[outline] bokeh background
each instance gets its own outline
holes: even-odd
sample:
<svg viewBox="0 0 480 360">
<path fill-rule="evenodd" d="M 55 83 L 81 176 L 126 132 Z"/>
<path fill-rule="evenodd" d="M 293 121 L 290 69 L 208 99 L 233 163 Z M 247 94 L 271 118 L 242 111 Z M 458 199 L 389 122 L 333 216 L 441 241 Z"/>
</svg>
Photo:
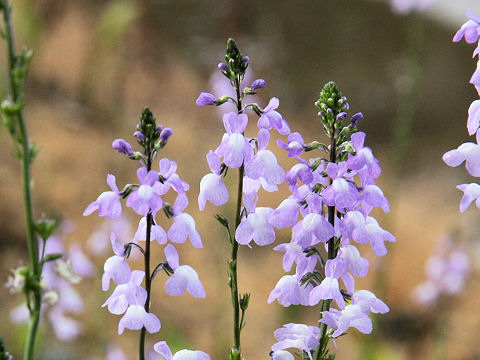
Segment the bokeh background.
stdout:
<svg viewBox="0 0 480 360">
<path fill-rule="evenodd" d="M 105 359 L 106 348 L 119 345 L 131 360 L 136 357 L 138 332 L 129 331 L 117 336 L 118 318 L 100 306 L 109 294 L 102 292 L 100 282 L 104 259 L 110 255 L 107 224 L 96 216 L 81 217 L 85 207 L 106 189 L 106 173 L 115 173 L 119 185 L 134 182 L 136 165 L 111 149 L 112 140 L 119 137 L 130 140 L 143 108 L 148 105 L 159 123 L 173 128 L 175 132 L 162 155 L 178 162 L 180 175 L 191 184 L 189 212 L 195 217 L 205 248 L 197 251 L 187 244 L 180 246 L 181 261 L 195 267 L 207 290 L 207 299 L 192 299 L 188 294 L 174 299 L 165 293 L 161 276 L 154 283 L 153 310 L 162 321 L 162 331 L 148 338 L 151 344 L 166 339 L 174 349 L 186 348 L 206 350 L 214 359 L 225 359 L 231 340 L 231 309 L 226 277 L 229 248 L 222 229 L 211 216 L 218 211 L 232 217 L 234 204 L 199 212 L 196 201 L 201 177 L 209 170 L 204 155 L 218 144 L 224 131 L 217 109 L 195 107 L 195 100 L 201 91 L 211 91 L 212 76 L 223 57 L 227 37 L 234 37 L 243 53 L 250 56 L 252 76 L 264 78 L 268 86 L 259 93 L 259 103 L 265 105 L 272 96 L 280 97 L 280 111 L 294 130 L 303 133 L 307 141 L 323 137 L 313 104 L 323 84 L 334 79 L 348 98 L 352 113 L 362 111 L 365 117 L 358 127 L 367 133 L 366 144 L 373 149 L 384 171 L 379 181 L 392 206 L 389 214 L 376 213 L 382 226 L 398 237 L 385 257 L 378 260 L 367 246 L 361 251 L 371 262 L 369 276 L 359 280 L 358 288 L 370 288 L 390 306 L 391 313 L 376 317 L 373 334 L 367 337 L 354 330 L 337 340 L 339 359 L 479 359 L 478 334 L 480 330 L 478 224 L 478 208 L 459 215 L 460 193 L 454 186 L 471 180 L 465 170 L 446 167 L 441 160 L 443 153 L 469 140 L 465 127 L 468 105 L 479 96 L 468 82 L 477 64 L 471 57 L 473 46 L 451 43 L 454 32 L 464 21 L 467 7 L 480 14 L 479 1 L 436 1 L 422 11 L 399 14 L 388 1 L 309 0 L 245 1 L 179 0 L 85 0 L 67 1 L 45 0 L 14 0 L 13 7 L 17 45 L 24 44 L 36 52 L 29 73 L 25 113 L 33 142 L 41 149 L 33 168 L 36 215 L 55 215 L 71 225 L 61 235 L 67 244 L 79 243 L 98 268 L 95 276 L 84 279 L 77 289 L 85 302 L 83 313 L 72 316 L 83 324 L 83 331 L 74 341 L 59 341 L 46 320 L 40 334 L 38 359 Z M 255 246 L 240 249 L 239 272 L 240 291 L 253 293 L 243 333 L 243 349 L 246 359 L 267 359 L 275 329 L 288 322 L 316 323 L 320 309 L 284 308 L 276 303 L 267 305 L 268 294 L 283 274 L 281 253 Z M 10 269 L 26 261 L 19 164 L 13 155 L 9 135 L 2 129 L 0 136 L 0 273 L 5 283 Z M 424 267 L 440 236 L 451 233 L 454 243 L 468 250 L 472 269 L 463 292 L 424 306 L 412 299 L 412 290 L 425 279 Z M 0 286 L 0 335 L 16 358 L 20 357 L 26 326 L 11 322 L 11 312 L 23 299 Z M 259 204 L 274 207 L 288 194 L 284 185 L 277 194 L 262 193 Z M 137 217 L 128 213 L 120 226 L 135 230 Z M 7 92 L 6 71 L 0 71 L 0 91 Z M 5 50 L 0 47 L 0 69 L 6 69 Z M 288 231 L 278 233 L 277 243 L 288 241 Z M 280 160 L 285 169 L 293 163 Z M 154 252 L 160 260 L 161 250 Z"/>
</svg>

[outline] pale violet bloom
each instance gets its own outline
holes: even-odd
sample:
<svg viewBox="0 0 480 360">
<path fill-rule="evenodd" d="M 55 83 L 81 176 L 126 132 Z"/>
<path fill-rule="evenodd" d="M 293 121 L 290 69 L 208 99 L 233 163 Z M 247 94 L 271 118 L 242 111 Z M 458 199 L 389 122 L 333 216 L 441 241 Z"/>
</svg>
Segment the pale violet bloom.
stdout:
<svg viewBox="0 0 480 360">
<path fill-rule="evenodd" d="M 384 314 L 390 311 L 389 307 L 381 300 L 376 297 L 375 294 L 370 291 L 366 290 L 358 290 L 353 294 L 352 299 L 352 304 L 358 305 L 364 313 L 377 313 Z"/>
<path fill-rule="evenodd" d="M 316 213 L 310 213 L 304 217 L 304 219 L 297 223 L 292 229 L 293 237 L 293 241 L 297 242 L 304 247 L 312 246 L 317 244 L 320 242 L 325 242 L 334 236 L 334 229 L 332 225 L 326 220 L 324 216 Z"/>
<path fill-rule="evenodd" d="M 160 354 L 161 360 L 210 360 L 209 355 L 202 351 L 197 350 L 197 351 L 188 350 L 184 349 L 177 352 L 173 355 L 168 345 L 165 341 L 161 341 L 154 344 L 154 351 L 159 354 Z"/>
<path fill-rule="evenodd" d="M 167 240 L 167 235 L 165 231 L 161 226 L 156 224 L 152 224 L 150 234 L 150 240 L 156 240 L 160 244 L 166 244 Z M 142 217 L 139 222 L 138 228 L 135 234 L 133 241 L 135 244 L 139 241 L 146 241 L 147 223 L 146 217 Z"/>
<path fill-rule="evenodd" d="M 198 199 L 199 208 L 202 212 L 205 208 L 206 202 L 209 201 L 215 206 L 219 206 L 224 204 L 228 201 L 229 195 L 228 191 L 222 179 L 221 170 L 221 164 L 219 156 L 211 150 L 207 155 L 207 161 L 212 172 L 212 173 L 205 175 L 200 182 L 200 190 Z"/>
<path fill-rule="evenodd" d="M 119 335 L 122 334 L 125 328 L 133 330 L 140 330 L 144 326 L 149 333 L 155 333 L 159 331 L 161 327 L 161 323 L 157 316 L 152 313 L 147 313 L 143 305 L 130 305 L 124 315 L 121 319 L 119 323 L 118 331 Z"/>
<path fill-rule="evenodd" d="M 137 176 L 141 184 L 138 189 L 137 189 L 130 194 L 126 202 L 126 205 L 132 208 L 137 214 L 146 216 L 150 212 L 155 213 L 162 208 L 163 203 L 160 195 L 154 191 L 154 185 L 158 180 L 158 173 L 153 170 L 147 171 L 146 167 L 142 167 L 137 170 Z"/>
<path fill-rule="evenodd" d="M 467 11 L 467 15 L 470 19 L 462 25 L 460 29 L 456 33 L 452 41 L 457 42 L 465 38 L 465 41 L 470 44 L 478 41 L 480 36 L 480 18 L 475 15 L 469 8 Z"/>
<path fill-rule="evenodd" d="M 243 134 L 248 122 L 248 116 L 245 114 L 238 114 L 234 112 L 229 112 L 223 116 L 224 126 L 227 132 L 224 135 L 221 143 L 215 152 L 219 157 L 223 157 L 225 165 L 231 168 L 239 168 L 244 163 L 245 163 L 251 159 L 253 155 L 253 148 L 248 139 Z"/>
<path fill-rule="evenodd" d="M 290 129 L 287 122 L 283 118 L 281 114 L 276 111 L 279 105 L 279 99 L 273 96 L 270 100 L 267 106 L 263 109 L 262 114 L 259 119 L 257 125 L 259 129 L 265 129 L 269 130 L 273 128 L 277 130 L 280 134 L 285 135 L 290 133 Z"/>
<path fill-rule="evenodd" d="M 354 207 L 359 198 L 359 194 L 355 185 L 343 177 L 347 175 L 348 165 L 345 161 L 338 164 L 334 163 L 328 163 L 327 168 L 327 172 L 330 178 L 333 180 L 331 185 L 330 185 L 323 191 L 322 196 L 323 200 L 327 206 L 335 206 L 338 211 L 345 212 L 345 209 L 350 209 Z"/>
<path fill-rule="evenodd" d="M 464 192 L 464 194 L 460 203 L 460 212 L 463 213 L 470 205 L 474 200 L 476 205 L 480 210 L 480 185 L 476 183 L 471 183 L 469 184 L 462 184 L 457 186 L 457 190 L 458 189 Z"/>
<path fill-rule="evenodd" d="M 121 214 L 121 210 L 120 193 L 116 184 L 116 180 L 114 175 L 108 173 L 107 178 L 107 184 L 111 187 L 112 191 L 103 192 L 98 198 L 87 207 L 83 213 L 83 216 L 88 216 L 96 210 L 98 210 L 98 215 L 101 217 L 106 217 L 110 219 L 118 218 Z"/>
<path fill-rule="evenodd" d="M 478 100 L 473 101 L 469 108 L 468 113 L 467 128 L 469 135 L 475 135 L 478 130 L 480 126 L 480 99 Z M 479 83 L 476 85 L 480 85 L 480 79 L 475 82 Z M 480 73 L 478 76 L 480 77 Z"/>
<path fill-rule="evenodd" d="M 169 295 L 176 296 L 181 295 L 187 290 L 193 297 L 202 298 L 206 296 L 205 291 L 196 271 L 191 267 L 187 265 L 183 265 L 179 266 L 179 259 L 178 254 L 174 246 L 169 244 L 165 247 L 164 252 L 168 263 L 174 272 L 174 273 L 167 281 L 165 285 L 166 291 Z"/>
<path fill-rule="evenodd" d="M 293 158 L 297 158 L 301 155 L 305 148 L 305 142 L 301 134 L 297 132 L 295 132 L 288 135 L 288 144 L 287 144 L 281 140 L 277 140 L 277 145 L 282 148 L 286 150 L 288 150 L 288 157 Z"/>
<path fill-rule="evenodd" d="M 339 286 L 338 278 L 343 275 L 343 269 L 341 265 L 341 261 L 338 261 L 334 260 L 327 260 L 325 268 L 325 274 L 326 276 L 321 283 L 312 290 L 309 295 L 309 305 L 313 306 L 317 304 L 322 300 L 332 299 L 335 300 L 338 306 L 343 309 L 345 306 L 345 302 L 343 296 L 340 291 Z"/>
<path fill-rule="evenodd" d="M 290 353 L 286 351 L 282 350 L 278 350 L 276 351 L 272 351 L 270 355 L 272 358 L 272 360 L 295 360 L 294 356 Z"/>
<path fill-rule="evenodd" d="M 313 360 L 310 350 L 316 347 L 319 343 L 318 339 L 320 335 L 320 330 L 318 326 L 310 326 L 303 324 L 290 323 L 283 326 L 282 328 L 275 330 L 274 335 L 278 342 L 271 347 L 272 351 L 274 352 L 291 348 L 295 348 L 308 354 L 310 359 Z"/>
<path fill-rule="evenodd" d="M 196 101 L 196 105 L 200 107 L 206 106 L 209 105 L 215 105 L 216 99 L 216 98 L 213 94 L 206 92 L 201 92 Z"/>
<path fill-rule="evenodd" d="M 265 191 L 270 192 L 277 191 L 278 187 L 275 185 L 269 184 L 262 176 L 257 179 L 253 179 L 247 176 L 244 176 L 243 181 L 243 199 L 244 205 L 248 213 L 254 213 L 258 199 L 258 192 L 262 186 Z"/>
<path fill-rule="evenodd" d="M 107 306 L 110 313 L 115 314 L 123 314 L 127 309 L 129 305 L 144 305 L 147 298 L 147 292 L 141 285 L 145 274 L 143 271 L 135 270 L 132 272 L 128 283 L 122 284 L 117 286 L 114 291 L 101 307 Z"/>
<path fill-rule="evenodd" d="M 372 330 L 372 322 L 368 315 L 362 309 L 360 305 L 350 304 L 345 307 L 342 311 L 332 308 L 328 311 L 322 311 L 322 318 L 320 322 L 325 324 L 337 330 L 331 335 L 335 338 L 346 332 L 348 328 L 353 327 L 365 334 L 370 334 Z"/>
<path fill-rule="evenodd" d="M 294 242 L 289 243 L 284 243 L 276 246 L 273 250 L 284 252 L 283 263 L 283 269 L 286 271 L 290 271 L 294 262 L 295 262 L 297 266 L 296 271 L 297 275 L 301 277 L 307 273 L 313 271 L 316 265 L 319 257 L 315 255 L 307 256 L 303 248 L 299 244 Z"/>
<path fill-rule="evenodd" d="M 347 245 L 340 248 L 338 252 L 337 258 L 342 260 L 340 261 L 344 267 L 344 272 L 350 270 L 354 276 L 359 277 L 363 277 L 367 275 L 368 271 L 369 263 L 367 259 L 361 257 L 359 250 L 355 246 L 351 245 Z"/>
<path fill-rule="evenodd" d="M 449 151 L 443 155 L 443 161 L 449 166 L 454 167 L 459 166 L 462 162 L 466 162 L 465 166 L 467 170 L 472 176 L 476 177 L 480 177 L 480 146 L 477 144 L 468 142 L 461 145 L 457 148 Z M 479 134 L 477 132 L 477 143 L 479 139 Z"/>
<path fill-rule="evenodd" d="M 131 271 L 129 266 L 124 257 L 124 247 L 120 243 L 116 242 L 116 235 L 112 232 L 110 236 L 111 245 L 115 255 L 114 255 L 107 259 L 104 265 L 104 273 L 102 277 L 102 287 L 103 291 L 108 291 L 110 284 L 111 278 L 117 285 L 127 283 L 129 280 L 131 275 Z"/>
<path fill-rule="evenodd" d="M 171 188 L 179 194 L 182 194 L 189 190 L 189 186 L 188 183 L 181 179 L 176 172 L 177 168 L 177 165 L 175 161 L 164 158 L 159 161 L 159 177 L 160 181 L 154 183 L 154 188 L 155 192 L 161 195 L 166 194 L 169 190 Z"/>
<path fill-rule="evenodd" d="M 203 247 L 201 239 L 196 227 L 195 221 L 192 216 L 188 214 L 183 212 L 188 203 L 188 200 L 185 194 L 180 194 L 177 198 L 175 202 L 173 210 L 174 212 L 174 219 L 173 223 L 168 231 L 168 237 L 172 242 L 179 243 L 183 243 L 189 238 L 192 245 L 196 248 L 201 248 Z"/>
<path fill-rule="evenodd" d="M 302 305 L 306 306 L 309 305 L 309 294 L 313 288 L 313 285 L 309 284 L 305 286 L 300 284 L 298 280 L 296 275 L 284 275 L 278 282 L 275 287 L 271 292 L 268 299 L 268 303 L 272 303 L 273 301 L 277 300 L 281 305 L 286 307 L 292 305 Z"/>
<path fill-rule="evenodd" d="M 281 229 L 285 227 L 290 227 L 296 224 L 298 219 L 299 210 L 300 206 L 297 200 L 293 197 L 289 197 L 281 202 L 279 206 L 274 210 L 269 219 L 268 222 L 278 229 Z"/>
<path fill-rule="evenodd" d="M 262 246 L 270 244 L 275 241 L 275 232 L 272 225 L 268 224 L 268 220 L 273 211 L 273 209 L 266 207 L 257 207 L 254 213 L 249 214 L 246 218 L 244 218 L 236 230 L 235 234 L 235 238 L 238 243 L 244 245 L 248 245 L 253 240 L 258 245 Z"/>
<path fill-rule="evenodd" d="M 131 146 L 128 142 L 123 139 L 115 139 L 112 144 L 112 146 L 117 152 L 122 153 L 129 156 L 133 155 L 132 147 Z"/>
<path fill-rule="evenodd" d="M 270 136 L 268 130 L 261 129 L 258 134 L 257 142 L 258 146 L 258 152 L 245 164 L 245 172 L 247 176 L 253 179 L 264 178 L 270 185 L 277 185 L 283 182 L 285 175 L 283 168 L 279 165 L 275 156 L 272 151 L 265 149 L 267 148 Z"/>
</svg>

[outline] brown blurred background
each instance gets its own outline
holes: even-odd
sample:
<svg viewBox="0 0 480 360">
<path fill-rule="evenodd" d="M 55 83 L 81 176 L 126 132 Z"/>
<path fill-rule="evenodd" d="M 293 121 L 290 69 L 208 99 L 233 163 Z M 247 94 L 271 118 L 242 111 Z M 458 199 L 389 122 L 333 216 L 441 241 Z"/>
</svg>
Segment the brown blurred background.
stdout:
<svg viewBox="0 0 480 360">
<path fill-rule="evenodd" d="M 175 132 L 162 155 L 178 162 L 180 175 L 191 184 L 189 213 L 194 216 L 205 246 L 203 250 L 192 249 L 189 243 L 179 247 L 181 263 L 195 266 L 207 290 L 207 299 L 192 299 L 188 294 L 174 299 L 164 293 L 164 278 L 159 277 L 154 284 L 153 310 L 163 322 L 161 332 L 147 337 L 151 343 L 165 339 L 175 348 L 203 349 L 215 359 L 225 359 L 231 340 L 231 309 L 226 279 L 226 263 L 229 252 L 224 232 L 211 216 L 218 212 L 233 216 L 233 203 L 216 210 L 211 204 L 200 214 L 196 201 L 201 177 L 209 170 L 204 155 L 218 144 L 224 131 L 216 109 L 197 108 L 194 101 L 201 91 L 210 91 L 208 80 L 223 57 L 227 37 L 235 37 L 243 53 L 250 56 L 253 73 L 267 81 L 267 87 L 260 92 L 260 103 L 265 106 L 271 96 L 280 97 L 280 111 L 294 130 L 304 133 L 307 142 L 322 136 L 313 103 L 324 83 L 334 79 L 348 98 L 352 113 L 362 111 L 365 117 L 358 127 L 367 133 L 366 145 L 373 149 L 384 170 L 379 181 L 393 208 L 389 214 L 374 212 L 382 226 L 398 237 L 385 258 L 378 260 L 367 246 L 360 249 L 371 262 L 369 277 L 358 281 L 357 287 L 372 289 L 392 308 L 389 314 L 376 317 L 373 335 L 363 335 L 355 330 L 337 340 L 339 359 L 480 359 L 477 334 L 480 330 L 479 279 L 473 274 L 464 293 L 428 308 L 414 304 L 409 293 L 424 279 L 424 265 L 437 237 L 444 232 L 454 232 L 458 241 L 469 245 L 478 240 L 478 208 L 459 215 L 460 194 L 455 185 L 472 181 L 464 169 L 449 169 L 441 160 L 442 154 L 468 140 L 465 127 L 468 105 L 478 96 L 468 82 L 476 64 L 470 57 L 474 47 L 450 42 L 455 31 L 466 19 L 445 19 L 439 6 L 432 12 L 402 16 L 393 13 L 388 2 L 356 1 L 300 1 L 124 0 L 96 1 L 14 0 L 13 5 L 17 45 L 24 44 L 36 51 L 29 74 L 25 113 L 33 142 L 41 148 L 33 169 L 36 214 L 56 215 L 77 225 L 66 241 L 84 244 L 101 222 L 97 216 L 82 217 L 83 209 L 106 188 L 106 173 L 115 173 L 119 187 L 134 181 L 136 165 L 111 149 L 111 140 L 121 137 L 133 142 L 132 134 L 144 106 L 149 106 L 159 123 L 173 128 Z M 240 291 L 253 293 L 243 335 L 244 356 L 249 360 L 267 359 L 275 329 L 288 322 L 305 322 L 315 326 L 320 309 L 283 308 L 278 304 L 266 305 L 267 296 L 283 273 L 280 253 L 272 251 L 273 246 L 262 247 L 240 248 Z M 100 306 L 109 294 L 102 292 L 100 282 L 103 262 L 107 254 L 93 258 L 99 268 L 95 279 L 86 279 L 77 287 L 87 303 L 85 315 L 77 318 L 85 324 L 85 332 L 72 344 L 57 341 L 47 323 L 42 327 L 38 359 L 87 359 L 91 356 L 105 357 L 105 344 L 117 341 L 133 360 L 136 356 L 138 333 L 128 330 L 119 337 L 116 333 L 119 318 Z M 0 134 L 1 161 L 0 166 L 0 272 L 5 282 L 9 269 L 26 260 L 19 166 L 4 128 Z M 16 358 L 20 358 L 25 326 L 10 324 L 9 311 L 23 300 L 0 286 L 0 334 Z M 287 188 L 283 185 L 280 192 L 260 195 L 259 205 L 275 206 L 287 195 Z M 0 92 L 6 93 L 6 71 L 0 71 Z M 0 69 L 6 69 L 4 46 L 0 48 Z M 288 241 L 288 231 L 278 233 L 277 243 Z M 478 3 L 471 4 L 472 9 L 480 14 Z M 133 228 L 138 219 L 129 213 Z M 280 160 L 285 169 L 293 163 Z M 472 264 L 479 262 L 472 251 Z"/>
</svg>

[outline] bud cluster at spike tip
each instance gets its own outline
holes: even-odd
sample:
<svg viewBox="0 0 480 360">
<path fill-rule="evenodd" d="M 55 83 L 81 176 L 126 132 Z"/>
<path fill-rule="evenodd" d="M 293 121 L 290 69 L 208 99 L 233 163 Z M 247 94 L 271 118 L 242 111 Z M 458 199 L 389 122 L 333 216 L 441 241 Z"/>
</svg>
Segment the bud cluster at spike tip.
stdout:
<svg viewBox="0 0 480 360">
<path fill-rule="evenodd" d="M 146 107 L 142 113 L 140 121 L 133 135 L 143 151 L 134 151 L 129 143 L 121 138 L 113 141 L 112 147 L 120 153 L 127 155 L 130 159 L 139 161 L 140 166 L 137 170 L 138 184 L 129 184 L 121 191 L 117 188 L 115 176 L 110 174 L 106 178 L 111 190 L 103 193 L 85 209 L 84 215 L 88 215 L 97 210 L 99 216 L 117 220 L 122 214 L 122 199 L 136 213 L 141 216 L 134 238 L 124 243 L 120 241 L 122 228 L 114 229 L 110 235 L 111 248 L 114 254 L 105 261 L 102 283 L 102 290 L 109 291 L 111 280 L 116 284 L 115 289 L 103 305 L 113 314 L 123 315 L 119 322 L 118 331 L 121 335 L 125 329 L 139 330 L 143 328 L 150 333 L 157 333 L 161 327 L 160 319 L 149 310 L 152 299 L 147 303 L 148 294 L 147 277 L 151 283 L 159 270 L 163 269 L 168 278 L 165 284 L 166 291 L 169 295 L 176 296 L 189 292 L 193 297 L 205 297 L 205 291 L 196 271 L 188 265 L 180 265 L 177 251 L 173 243 L 185 243 L 188 238 L 195 248 L 203 247 L 193 217 L 184 211 L 189 202 L 186 193 L 190 186 L 178 176 L 176 162 L 165 158 L 159 160 L 157 170 L 152 169 L 157 154 L 167 143 L 174 130 L 158 125 L 151 111 Z M 144 248 L 139 244 L 147 239 L 157 241 L 159 245 L 164 245 L 165 260 L 159 263 L 154 271 L 148 274 L 144 271 L 131 269 L 127 260 L 132 251 L 140 250 L 143 256 L 149 256 L 149 244 Z M 159 213 L 165 213 L 171 224 L 167 232 L 159 220 Z M 171 193 L 172 189 L 175 198 L 173 207 L 163 200 Z M 194 359 L 210 359 L 206 354 L 202 357 L 184 357 Z M 173 358 L 182 353 L 180 350 Z"/>
</svg>

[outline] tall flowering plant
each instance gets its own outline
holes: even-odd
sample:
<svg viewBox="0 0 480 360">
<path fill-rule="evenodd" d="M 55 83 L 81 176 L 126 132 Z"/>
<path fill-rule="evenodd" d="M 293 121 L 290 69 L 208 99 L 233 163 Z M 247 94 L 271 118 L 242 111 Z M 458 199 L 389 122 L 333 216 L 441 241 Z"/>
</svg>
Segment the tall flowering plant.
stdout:
<svg viewBox="0 0 480 360">
<path fill-rule="evenodd" d="M 470 175 L 476 177 L 480 177 L 480 98 L 472 102 L 468 110 L 467 129 L 469 136 L 476 135 L 476 142 L 468 142 L 461 145 L 456 149 L 451 150 L 443 155 L 443 159 L 446 164 L 453 167 L 460 166 L 465 160 L 465 166 Z M 453 41 L 457 42 L 463 39 L 470 44 L 477 43 L 477 46 L 473 53 L 473 56 L 479 56 L 476 69 L 469 82 L 474 85 L 480 97 L 480 46 L 479 42 L 480 34 L 480 18 L 475 15 L 471 10 L 467 10 L 467 14 L 470 19 L 461 26 L 454 36 Z M 474 200 L 480 209 L 480 184 L 474 183 L 457 185 L 457 189 L 461 190 L 464 194 L 460 204 L 460 212 L 464 212 Z"/>
<path fill-rule="evenodd" d="M 241 340 L 241 331 L 245 324 L 244 318 L 250 299 L 250 293 L 240 295 L 237 274 L 239 245 L 249 245 L 252 241 L 261 246 L 275 242 L 275 233 L 273 225 L 268 220 L 274 209 L 267 207 L 257 207 L 259 188 L 271 192 L 277 190 L 277 185 L 284 181 L 285 173 L 272 151 L 268 150 L 270 132 L 273 128 L 281 134 L 290 134 L 290 127 L 277 110 L 280 101 L 275 97 L 271 99 L 266 107 L 262 109 L 257 103 L 248 103 L 248 98 L 266 85 L 264 79 L 257 79 L 247 86 L 243 84 L 245 73 L 249 64 L 249 57 L 242 55 L 233 39 L 228 39 L 225 61 L 218 64 L 218 69 L 229 80 L 235 94 L 234 98 L 228 95 L 217 96 L 210 93 L 202 92 L 195 103 L 199 106 L 214 105 L 219 106 L 231 101 L 237 109 L 233 112 L 228 112 L 223 115 L 224 134 L 218 147 L 207 154 L 207 161 L 211 172 L 202 178 L 198 200 L 200 211 L 205 209 L 207 201 L 216 206 L 224 205 L 229 200 L 229 192 L 223 180 L 229 169 L 238 169 L 238 185 L 236 197 L 236 210 L 232 226 L 226 215 L 216 215 L 216 218 L 225 229 L 231 248 L 231 256 L 228 262 L 228 282 L 231 292 L 233 311 L 233 344 L 228 355 L 231 360 L 238 360 L 242 359 Z M 249 120 L 248 110 L 258 117 L 256 137 L 250 138 L 245 135 Z"/>
<path fill-rule="evenodd" d="M 158 171 L 154 169 L 154 162 L 159 152 L 167 143 L 173 131 L 158 125 L 150 110 L 146 107 L 134 135 L 143 151 L 134 151 L 129 143 L 122 139 L 115 139 L 112 145 L 115 150 L 133 160 L 138 161 L 140 166 L 137 170 L 138 184 L 127 184 L 121 191 L 117 188 L 115 175 L 107 174 L 107 182 L 112 190 L 104 192 L 84 210 L 84 216 L 97 211 L 99 216 L 111 219 L 119 218 L 122 212 L 122 201 L 136 213 L 141 216 L 134 238 L 126 244 L 119 243 L 116 232 L 112 231 L 110 237 L 111 246 L 114 254 L 105 261 L 102 287 L 104 291 L 109 290 L 111 281 L 115 283 L 116 287 L 104 304 L 112 314 L 123 315 L 119 322 L 118 333 L 122 334 L 125 329 L 140 330 L 139 347 L 139 359 L 144 360 L 146 356 L 145 344 L 146 340 L 146 332 L 157 333 L 161 326 L 159 318 L 151 311 L 152 295 L 152 282 L 162 270 L 169 276 L 165 284 L 166 292 L 174 297 L 189 292 L 192 296 L 200 298 L 205 297 L 205 291 L 196 271 L 188 265 L 180 265 L 178 253 L 173 243 L 185 243 L 188 239 L 195 248 L 202 248 L 202 241 L 196 229 L 194 219 L 184 211 L 188 204 L 186 192 L 189 188 L 188 184 L 177 175 L 177 163 L 166 158 L 161 159 L 158 164 Z M 154 351 L 159 354 L 161 359 L 170 360 L 180 358 L 188 360 L 207 360 L 210 356 L 200 351 L 182 350 L 173 356 L 166 341 L 159 341 L 153 347 Z M 132 251 L 138 251 L 143 255 L 144 265 L 143 270 L 132 269 L 127 261 Z M 153 263 L 151 244 L 155 241 L 164 248 L 165 261 Z M 174 220 L 166 232 L 157 220 L 161 212 L 169 219 Z M 172 190 L 175 194 L 174 206 L 170 205 L 165 199 Z M 144 246 L 139 244 L 145 242 Z"/>
<path fill-rule="evenodd" d="M 339 337 L 350 328 L 355 328 L 364 333 L 369 333 L 373 330 L 369 313 L 385 313 L 389 311 L 389 307 L 369 290 L 356 290 L 354 277 L 363 277 L 368 273 L 369 261 L 362 257 L 356 243 L 369 244 L 377 256 L 383 256 L 388 252 L 384 242 L 395 242 L 394 236 L 380 227 L 377 221 L 370 213 L 375 206 L 389 212 L 389 203 L 375 181 L 382 171 L 370 148 L 364 146 L 365 133 L 357 131 L 357 123 L 364 116 L 358 112 L 347 121 L 348 101 L 341 93 L 335 83 L 329 82 L 323 89 L 317 102 L 319 119 L 330 142 L 327 146 L 317 140 L 307 144 L 299 133 L 290 133 L 287 144 L 279 141 L 279 145 L 288 151 L 288 156 L 299 161 L 285 175 L 291 194 L 269 215 L 268 222 L 277 228 L 292 226 L 292 238 L 290 242 L 275 246 L 275 250 L 283 252 L 283 266 L 285 271 L 291 271 L 295 263 L 295 273 L 281 278 L 270 295 L 268 302 L 278 301 L 283 306 L 297 305 L 320 306 L 319 327 L 290 323 L 274 332 L 278 342 L 272 346 L 272 357 L 276 360 L 287 360 L 294 359 L 293 355 L 284 349 L 296 348 L 304 359 L 333 359 L 335 354 L 329 354 L 328 344 L 330 339 Z M 323 155 L 305 160 L 301 156 L 308 151 L 321 151 Z"/>
</svg>

